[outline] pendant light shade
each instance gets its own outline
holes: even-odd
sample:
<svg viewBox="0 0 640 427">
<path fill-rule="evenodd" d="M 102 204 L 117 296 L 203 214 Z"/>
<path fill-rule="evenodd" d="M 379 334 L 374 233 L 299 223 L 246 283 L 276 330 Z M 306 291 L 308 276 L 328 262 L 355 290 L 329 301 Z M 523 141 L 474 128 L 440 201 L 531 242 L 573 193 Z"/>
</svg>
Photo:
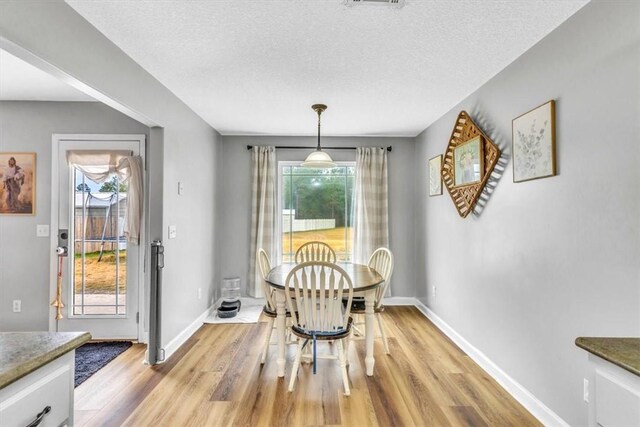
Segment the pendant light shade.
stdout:
<svg viewBox="0 0 640 427">
<path fill-rule="evenodd" d="M 318 118 L 318 142 L 317 146 L 316 151 L 309 154 L 305 161 L 300 165 L 304 167 L 317 168 L 332 168 L 336 166 L 336 164 L 327 153 L 321 150 L 320 138 L 321 122 L 320 118 L 322 113 L 326 110 L 327 106 L 322 104 L 313 104 L 312 109 L 317 112 Z"/>
</svg>

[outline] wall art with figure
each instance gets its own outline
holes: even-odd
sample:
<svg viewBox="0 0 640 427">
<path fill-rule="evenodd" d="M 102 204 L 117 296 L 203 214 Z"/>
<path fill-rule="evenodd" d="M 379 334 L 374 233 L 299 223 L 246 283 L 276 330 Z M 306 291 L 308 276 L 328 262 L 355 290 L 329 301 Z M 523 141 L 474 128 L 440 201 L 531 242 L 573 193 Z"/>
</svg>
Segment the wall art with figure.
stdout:
<svg viewBox="0 0 640 427">
<path fill-rule="evenodd" d="M 17 215 L 31 215 L 35 214 L 36 153 L 6 153 L 0 153 L 0 214 Z"/>
</svg>

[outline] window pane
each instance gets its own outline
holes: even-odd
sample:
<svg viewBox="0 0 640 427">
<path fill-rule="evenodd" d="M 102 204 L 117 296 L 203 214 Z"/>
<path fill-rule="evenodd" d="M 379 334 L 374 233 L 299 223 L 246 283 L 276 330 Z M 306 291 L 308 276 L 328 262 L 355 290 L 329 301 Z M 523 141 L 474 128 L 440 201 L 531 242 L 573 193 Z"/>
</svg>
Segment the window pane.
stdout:
<svg viewBox="0 0 640 427">
<path fill-rule="evenodd" d="M 282 238 L 282 245 L 283 261 L 289 262 L 292 258 L 290 257 L 292 244 L 291 240 L 292 236 L 291 235 L 292 217 L 293 213 L 292 208 L 291 185 L 292 181 L 291 172 L 291 167 L 285 167 L 283 171 L 282 182 L 282 189 L 281 193 L 282 201 L 282 229 L 283 233 Z"/>
<path fill-rule="evenodd" d="M 309 241 L 321 241 L 330 245 L 336 252 L 338 261 L 344 261 L 351 260 L 352 245 L 351 212 L 354 167 L 349 165 L 326 169 L 316 169 L 297 166 L 282 167 L 282 219 L 283 229 L 282 239 L 283 261 L 288 262 L 294 260 L 295 253 L 300 246 Z"/>
</svg>

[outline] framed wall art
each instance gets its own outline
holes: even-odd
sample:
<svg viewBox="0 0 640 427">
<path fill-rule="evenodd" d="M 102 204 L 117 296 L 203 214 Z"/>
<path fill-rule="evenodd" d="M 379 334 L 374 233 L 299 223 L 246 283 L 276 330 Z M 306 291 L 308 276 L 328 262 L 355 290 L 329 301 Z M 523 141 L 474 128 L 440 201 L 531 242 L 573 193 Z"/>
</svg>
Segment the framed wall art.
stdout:
<svg viewBox="0 0 640 427">
<path fill-rule="evenodd" d="M 442 169 L 442 155 L 434 157 L 429 160 L 429 196 L 433 196 L 442 195 L 442 177 L 441 173 Z"/>
<path fill-rule="evenodd" d="M 461 218 L 465 218 L 472 212 L 501 155 L 501 151 L 465 111 L 461 111 L 456 120 L 443 158 L 442 171 L 443 184 L 447 188 L 456 209 Z"/>
<path fill-rule="evenodd" d="M 481 135 L 476 137 L 457 146 L 453 149 L 454 161 L 454 187 L 464 186 L 477 183 L 482 180 L 483 168 L 483 162 L 482 139 Z"/>
<path fill-rule="evenodd" d="M 513 161 L 513 181 L 517 183 L 534 179 L 549 177 L 556 175 L 555 136 L 555 101 L 552 100 L 512 120 Z"/>
<path fill-rule="evenodd" d="M 36 165 L 36 153 L 31 153 L 5 152 L 0 154 L 0 214 L 7 215 L 35 215 Z"/>
</svg>

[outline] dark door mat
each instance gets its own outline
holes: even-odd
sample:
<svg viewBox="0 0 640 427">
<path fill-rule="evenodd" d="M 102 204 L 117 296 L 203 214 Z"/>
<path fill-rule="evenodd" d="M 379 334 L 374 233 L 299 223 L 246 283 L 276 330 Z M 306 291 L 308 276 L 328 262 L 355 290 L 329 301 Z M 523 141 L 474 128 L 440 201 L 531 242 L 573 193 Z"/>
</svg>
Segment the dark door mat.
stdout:
<svg viewBox="0 0 640 427">
<path fill-rule="evenodd" d="M 88 343 L 81 346 L 76 349 L 75 358 L 75 387 L 77 387 L 100 369 L 106 365 L 120 354 L 132 346 L 132 342 L 126 341 L 119 341 L 115 342 L 102 342 Z"/>
</svg>

